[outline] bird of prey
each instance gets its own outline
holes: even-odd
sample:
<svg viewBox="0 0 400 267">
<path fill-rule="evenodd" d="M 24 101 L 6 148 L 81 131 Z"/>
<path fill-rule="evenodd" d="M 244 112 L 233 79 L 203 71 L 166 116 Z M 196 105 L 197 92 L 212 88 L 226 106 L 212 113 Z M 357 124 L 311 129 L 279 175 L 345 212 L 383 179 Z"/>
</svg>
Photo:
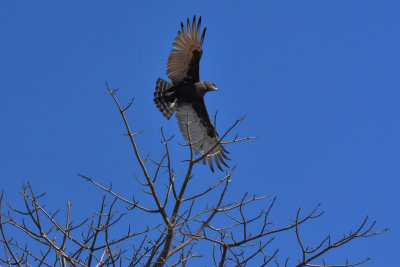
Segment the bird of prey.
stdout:
<svg viewBox="0 0 400 267">
<path fill-rule="evenodd" d="M 199 63 L 202 56 L 202 46 L 206 31 L 205 27 L 200 36 L 201 16 L 196 24 L 196 18 L 195 16 L 191 24 L 188 18 L 186 27 L 181 22 L 181 29 L 178 33 L 173 44 L 174 49 L 172 49 L 167 62 L 167 75 L 170 79 L 172 83 L 166 81 L 160 78 L 157 79 L 154 95 L 154 101 L 157 107 L 164 116 L 169 119 L 175 111 L 180 130 L 185 140 L 190 144 L 195 153 L 208 154 L 203 160 L 204 165 L 207 159 L 211 169 L 214 173 L 213 158 L 218 168 L 222 170 L 220 163 L 228 167 L 224 160 L 229 159 L 225 153 L 228 153 L 222 145 L 218 143 L 218 134 L 211 122 L 204 101 L 204 94 L 211 91 L 218 91 L 214 83 L 207 81 L 201 81 L 199 77 Z"/>
</svg>

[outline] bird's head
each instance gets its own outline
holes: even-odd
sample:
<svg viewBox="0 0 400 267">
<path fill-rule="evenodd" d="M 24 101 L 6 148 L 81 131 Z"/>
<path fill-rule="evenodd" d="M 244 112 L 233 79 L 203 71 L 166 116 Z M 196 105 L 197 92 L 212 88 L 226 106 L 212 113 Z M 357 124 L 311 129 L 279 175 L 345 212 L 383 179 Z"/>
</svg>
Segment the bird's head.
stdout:
<svg viewBox="0 0 400 267">
<path fill-rule="evenodd" d="M 205 88 L 204 88 L 206 92 L 213 91 L 217 91 L 218 89 L 214 83 L 208 81 L 204 81 L 204 84 Z"/>
<path fill-rule="evenodd" d="M 218 90 L 214 83 L 207 81 L 202 81 L 195 83 L 195 86 L 199 93 L 203 96 L 205 95 L 205 93 L 212 91 L 216 91 Z"/>
</svg>

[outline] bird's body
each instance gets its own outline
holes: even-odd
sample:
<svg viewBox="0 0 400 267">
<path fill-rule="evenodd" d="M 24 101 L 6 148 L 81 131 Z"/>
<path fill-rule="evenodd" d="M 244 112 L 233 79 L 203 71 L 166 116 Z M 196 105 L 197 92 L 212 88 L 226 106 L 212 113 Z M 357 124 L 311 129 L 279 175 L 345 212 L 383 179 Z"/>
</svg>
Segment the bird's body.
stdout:
<svg viewBox="0 0 400 267">
<path fill-rule="evenodd" d="M 202 45 L 206 29 L 204 29 L 200 39 L 199 37 L 200 31 L 201 17 L 196 25 L 196 20 L 194 16 L 191 26 L 188 19 L 186 31 L 182 23 L 174 44 L 175 49 L 171 51 L 167 65 L 167 74 L 173 83 L 170 83 L 160 78 L 157 79 L 154 100 L 155 104 L 165 117 L 169 119 L 175 111 L 181 133 L 185 139 L 192 147 L 195 153 L 199 153 L 206 154 L 203 163 L 207 157 L 211 169 L 213 172 L 213 158 L 218 168 L 222 170 L 220 162 L 226 166 L 224 159 L 228 159 L 225 154 L 226 151 L 217 139 L 218 135 L 210 120 L 204 101 L 204 94 L 210 91 L 216 91 L 217 89 L 214 83 L 206 81 L 201 81 L 199 77 L 199 64 L 202 54 Z"/>
</svg>

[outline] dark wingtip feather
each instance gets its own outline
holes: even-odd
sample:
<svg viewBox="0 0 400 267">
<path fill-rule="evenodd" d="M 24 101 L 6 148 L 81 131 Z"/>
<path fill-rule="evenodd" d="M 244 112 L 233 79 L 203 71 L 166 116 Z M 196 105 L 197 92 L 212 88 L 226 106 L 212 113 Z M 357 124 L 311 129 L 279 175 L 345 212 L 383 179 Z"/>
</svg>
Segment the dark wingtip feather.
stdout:
<svg viewBox="0 0 400 267">
<path fill-rule="evenodd" d="M 201 17 L 200 15 L 197 25 L 197 33 L 200 29 L 201 23 Z"/>
<path fill-rule="evenodd" d="M 220 164 L 218 160 L 218 156 L 216 155 L 215 154 L 214 159 L 216 164 L 218 168 L 222 171 L 223 171 Z"/>
<path fill-rule="evenodd" d="M 230 152 L 229 152 L 223 147 L 222 146 L 223 151 L 228 154 L 230 154 Z"/>
<path fill-rule="evenodd" d="M 208 161 L 210 167 L 212 172 L 214 172 L 213 162 L 212 161 L 212 157 L 207 157 Z"/>
<path fill-rule="evenodd" d="M 223 158 L 221 154 L 223 153 L 219 153 L 218 156 L 219 159 L 224 166 L 229 167 L 225 161 L 224 162 Z"/>
<path fill-rule="evenodd" d="M 228 156 L 224 154 L 226 153 L 222 150 L 221 149 L 221 154 L 225 159 L 230 160 L 232 159 L 228 158 Z"/>
<path fill-rule="evenodd" d="M 181 29 L 183 34 L 185 34 L 185 29 L 182 21 L 181 24 Z"/>
<path fill-rule="evenodd" d="M 192 25 L 192 34 L 195 34 L 196 32 L 196 27 L 195 29 L 196 23 L 196 17 L 194 14 L 193 19 L 191 27 Z"/>
<path fill-rule="evenodd" d="M 208 27 L 205 27 L 202 33 L 200 41 L 200 45 L 202 45 L 204 40 L 205 35 L 207 28 Z"/>
<path fill-rule="evenodd" d="M 190 22 L 188 17 L 187 20 L 187 32 L 190 33 Z"/>
</svg>

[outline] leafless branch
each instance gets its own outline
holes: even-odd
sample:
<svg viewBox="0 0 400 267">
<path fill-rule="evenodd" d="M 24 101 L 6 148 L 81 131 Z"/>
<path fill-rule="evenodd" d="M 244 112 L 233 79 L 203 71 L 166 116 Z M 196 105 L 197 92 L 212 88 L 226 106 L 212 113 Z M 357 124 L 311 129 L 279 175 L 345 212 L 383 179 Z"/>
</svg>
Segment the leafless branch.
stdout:
<svg viewBox="0 0 400 267">
<path fill-rule="evenodd" d="M 44 194 L 35 194 L 30 184 L 22 189 L 23 208 L 18 208 L 8 205 L 8 212 L 2 207 L 3 191 L 0 196 L 0 243 L 3 249 L 0 253 L 0 265 L 35 266 L 147 266 L 192 266 L 198 257 L 206 257 L 217 266 L 264 266 L 274 263 L 279 266 L 278 256 L 279 250 L 274 241 L 282 233 L 293 229 L 301 254 L 296 266 L 326 267 L 341 266 L 345 267 L 359 265 L 371 259 L 369 258 L 351 264 L 347 259 L 344 265 L 327 265 L 322 257 L 335 248 L 340 247 L 359 237 L 368 237 L 380 234 L 388 230 L 374 231 L 375 222 L 367 226 L 367 217 L 357 229 L 345 235 L 336 241 L 331 241 L 331 234 L 325 237 L 313 248 L 308 247 L 300 232 L 301 226 L 323 215 L 319 204 L 302 217 L 298 209 L 295 219 L 276 227 L 271 214 L 272 208 L 276 206 L 276 197 L 251 195 L 247 193 L 231 202 L 225 201 L 235 171 L 236 165 L 212 183 L 199 189 L 194 188 L 192 181 L 199 178 L 193 167 L 198 163 L 204 161 L 217 146 L 230 144 L 253 139 L 258 137 L 247 137 L 239 138 L 237 134 L 229 141 L 223 141 L 244 118 L 239 118 L 228 128 L 213 147 L 196 158 L 194 152 L 198 152 L 190 136 L 189 122 L 186 126 L 189 152 L 186 168 L 177 171 L 174 163 L 176 159 L 172 153 L 173 139 L 161 128 L 161 142 L 163 152 L 158 156 L 150 158 L 149 153 L 142 157 L 139 147 L 134 138 L 145 131 L 132 132 L 126 116 L 127 110 L 133 106 L 133 97 L 124 109 L 119 103 L 116 97 L 117 90 L 112 90 L 106 82 L 107 92 L 112 98 L 122 119 L 134 156 L 134 161 L 138 162 L 139 176 L 135 175 L 133 192 L 143 191 L 152 204 L 143 205 L 136 201 L 134 192 L 129 197 L 113 190 L 112 184 L 108 187 L 83 174 L 78 175 L 113 199 L 109 202 L 105 195 L 99 202 L 100 206 L 86 218 L 78 223 L 73 222 L 73 209 L 68 201 L 64 218 L 58 211 L 50 212 L 42 203 Z M 11 230 L 20 232 L 27 237 L 22 243 L 12 238 Z M 281 266 L 290 266 L 288 256 Z M 250 212 L 249 207 L 257 208 L 259 212 Z M 212 254 L 202 250 L 208 245 Z M 322 265 L 314 264 L 317 259 L 322 260 Z M 217 111 L 214 116 L 214 126 L 216 126 Z M 145 217 L 147 223 L 142 222 Z"/>
</svg>

